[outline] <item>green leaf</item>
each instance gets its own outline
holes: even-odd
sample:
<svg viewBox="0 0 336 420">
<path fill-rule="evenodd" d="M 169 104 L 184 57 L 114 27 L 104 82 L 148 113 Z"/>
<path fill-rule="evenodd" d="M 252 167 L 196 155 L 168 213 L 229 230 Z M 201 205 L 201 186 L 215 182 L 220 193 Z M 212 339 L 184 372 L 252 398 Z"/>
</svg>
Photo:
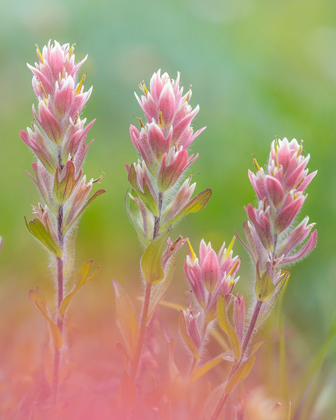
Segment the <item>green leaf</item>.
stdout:
<svg viewBox="0 0 336 420">
<path fill-rule="evenodd" d="M 257 275 L 255 286 L 255 294 L 257 298 L 258 301 L 265 302 L 269 300 L 273 295 L 276 289 L 276 287 L 273 283 L 267 271 L 266 271 L 260 279 L 258 272 Z"/>
<path fill-rule="evenodd" d="M 184 206 L 177 215 L 170 220 L 166 221 L 162 224 L 162 230 L 165 230 L 169 226 L 174 224 L 188 214 L 197 212 L 203 209 L 206 205 L 210 199 L 212 194 L 212 190 L 208 188 L 197 195 Z"/>
<path fill-rule="evenodd" d="M 228 337 L 230 342 L 231 348 L 234 353 L 236 361 L 240 360 L 241 354 L 241 347 L 240 342 L 235 332 L 227 318 L 225 303 L 225 299 L 223 295 L 220 295 L 217 300 L 217 315 L 218 323 L 221 329 L 226 333 Z"/>
<path fill-rule="evenodd" d="M 242 363 L 238 369 L 232 377 L 227 383 L 226 387 L 225 388 L 225 392 L 226 394 L 230 394 L 237 385 L 248 376 L 254 366 L 256 354 L 260 348 L 264 345 L 266 341 L 262 341 L 257 343 L 253 346 L 253 347 L 250 355 L 248 359 Z"/>
<path fill-rule="evenodd" d="M 230 394 L 237 385 L 248 376 L 252 369 L 254 365 L 256 355 L 254 355 L 248 359 L 244 362 L 241 365 L 237 371 L 228 382 L 225 388 L 225 392 L 226 394 Z"/>
<path fill-rule="evenodd" d="M 63 344 L 62 340 L 62 336 L 60 331 L 56 324 L 52 320 L 49 315 L 47 307 L 47 303 L 45 297 L 37 290 L 30 290 L 29 297 L 34 306 L 42 315 L 46 320 L 48 322 L 50 334 L 54 348 L 60 350 Z"/>
<path fill-rule="evenodd" d="M 169 235 L 169 231 L 167 230 L 154 239 L 149 245 L 145 251 L 141 259 L 141 267 L 145 282 L 153 285 L 158 283 L 164 279 L 164 271 L 162 265 L 162 255 L 167 244 L 167 240 Z"/>
<path fill-rule="evenodd" d="M 224 360 L 221 356 L 219 356 L 207 362 L 198 368 L 195 372 L 192 377 L 192 382 L 194 382 L 196 381 L 212 369 Z"/>
<path fill-rule="evenodd" d="M 180 310 L 179 317 L 179 330 L 182 338 L 185 344 L 189 350 L 195 360 L 199 360 L 200 359 L 200 355 L 198 350 L 193 340 L 192 339 L 189 335 L 187 331 L 185 320 L 183 313 L 184 312 Z"/>
<path fill-rule="evenodd" d="M 113 285 L 115 290 L 116 304 L 116 322 L 121 333 L 125 341 L 128 351 L 131 356 L 133 355 L 135 350 L 138 336 L 138 322 L 134 308 L 132 303 L 126 292 L 122 286 L 117 282 L 113 280 Z"/>
<path fill-rule="evenodd" d="M 93 260 L 89 260 L 82 264 L 77 273 L 75 279 L 74 286 L 71 292 L 67 294 L 67 295 L 63 300 L 59 309 L 59 317 L 63 317 L 71 301 L 74 296 L 82 286 L 95 278 L 99 271 L 100 265 L 95 269 L 91 275 L 90 275 L 92 268 L 93 264 Z"/>
<path fill-rule="evenodd" d="M 150 241 L 147 236 L 147 235 L 151 234 L 151 239 L 153 235 L 153 216 L 149 213 L 147 209 L 138 197 L 136 192 L 132 189 L 132 193 L 127 192 L 124 201 L 126 211 L 133 226 L 137 233 L 140 240 L 146 247 L 149 245 Z M 146 233 L 144 230 L 144 222 L 145 223 Z"/>
<path fill-rule="evenodd" d="M 62 251 L 58 244 L 55 241 L 51 235 L 48 229 L 46 229 L 40 220 L 36 218 L 32 221 L 28 222 L 25 216 L 25 223 L 28 230 L 49 252 L 57 258 L 62 258 Z"/>
<path fill-rule="evenodd" d="M 151 298 L 150 302 L 149 307 L 147 322 L 149 322 L 157 306 L 160 302 L 162 298 L 167 290 L 171 282 L 174 270 L 174 266 L 173 265 L 169 265 L 166 270 L 166 273 L 164 278 L 160 283 L 156 284 L 152 287 Z"/>
</svg>

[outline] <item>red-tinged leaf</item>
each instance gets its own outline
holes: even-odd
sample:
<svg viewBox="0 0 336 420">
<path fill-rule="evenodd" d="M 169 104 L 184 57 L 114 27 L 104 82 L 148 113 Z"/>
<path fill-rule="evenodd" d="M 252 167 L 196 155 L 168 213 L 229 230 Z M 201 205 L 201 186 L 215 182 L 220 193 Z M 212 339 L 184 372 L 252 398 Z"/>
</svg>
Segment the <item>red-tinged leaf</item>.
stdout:
<svg viewBox="0 0 336 420">
<path fill-rule="evenodd" d="M 191 213 L 195 213 L 203 209 L 206 205 L 210 199 L 212 194 L 212 190 L 208 188 L 198 194 L 183 207 L 177 215 L 163 224 L 161 228 L 164 230 L 169 226 L 174 224 L 180 220 L 186 215 Z"/>
<path fill-rule="evenodd" d="M 231 347 L 234 353 L 236 361 L 240 360 L 241 354 L 241 347 L 240 342 L 236 334 L 227 317 L 225 302 L 225 299 L 223 295 L 219 295 L 217 302 L 217 315 L 218 323 L 220 327 L 227 335 L 229 339 Z"/>
<path fill-rule="evenodd" d="M 219 356 L 207 362 L 198 368 L 195 372 L 192 377 L 192 381 L 194 382 L 196 381 L 212 369 L 219 364 L 224 360 L 223 357 Z"/>
<path fill-rule="evenodd" d="M 118 390 L 118 394 L 119 402 L 123 410 L 130 412 L 134 407 L 137 401 L 138 393 L 136 386 L 133 381 L 124 370 L 121 378 L 120 385 Z"/>
<path fill-rule="evenodd" d="M 82 264 L 77 273 L 75 279 L 73 288 L 71 292 L 67 294 L 67 295 L 63 300 L 59 310 L 59 316 L 62 317 L 64 316 L 69 305 L 71 301 L 74 296 L 82 286 L 90 281 L 95 278 L 99 271 L 100 267 L 99 265 L 90 275 L 92 268 L 93 264 L 93 260 L 89 260 Z"/>
<path fill-rule="evenodd" d="M 29 297 L 34 306 L 42 315 L 46 320 L 48 322 L 49 328 L 50 333 L 53 345 L 56 349 L 60 350 L 63 344 L 62 341 L 62 337 L 61 333 L 59 329 L 56 325 L 51 319 L 48 312 L 46 299 L 44 297 L 39 291 L 35 290 L 31 290 L 29 293 Z"/>
<path fill-rule="evenodd" d="M 138 322 L 134 308 L 132 303 L 126 292 L 120 284 L 113 280 L 113 285 L 115 290 L 116 312 L 116 322 L 121 333 L 124 339 L 130 356 L 132 357 L 134 353 L 136 346 L 138 335 Z"/>
<path fill-rule="evenodd" d="M 167 230 L 154 239 L 149 245 L 145 251 L 141 259 L 141 267 L 145 282 L 153 285 L 158 283 L 164 279 L 164 271 L 162 265 L 162 256 L 167 244 L 167 240 L 169 235 L 169 231 Z"/>
<path fill-rule="evenodd" d="M 182 311 L 180 311 L 179 316 L 179 330 L 182 338 L 186 346 L 190 352 L 194 359 L 199 360 L 200 357 L 199 352 L 194 342 L 187 332 L 187 329 L 184 316 Z"/>
<path fill-rule="evenodd" d="M 124 346 L 120 343 L 119 344 L 118 342 L 116 346 L 122 358 L 122 360 L 126 371 L 128 374 L 131 366 L 131 361 L 128 353 Z"/>
</svg>

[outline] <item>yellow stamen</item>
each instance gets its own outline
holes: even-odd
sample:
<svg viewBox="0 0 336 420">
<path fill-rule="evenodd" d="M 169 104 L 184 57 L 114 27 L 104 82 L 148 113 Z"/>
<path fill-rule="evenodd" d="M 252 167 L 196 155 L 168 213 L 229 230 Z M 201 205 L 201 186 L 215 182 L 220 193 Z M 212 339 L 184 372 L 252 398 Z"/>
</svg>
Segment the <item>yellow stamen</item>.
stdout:
<svg viewBox="0 0 336 420">
<path fill-rule="evenodd" d="M 76 47 L 76 43 L 73 43 L 70 48 L 68 54 L 69 58 L 70 58 L 73 52 L 75 47 Z"/>
<path fill-rule="evenodd" d="M 253 158 L 253 162 L 257 170 L 260 171 L 261 169 L 255 157 Z"/>
<path fill-rule="evenodd" d="M 301 140 L 299 149 L 298 149 L 297 153 L 297 157 L 299 157 L 303 149 L 303 140 Z"/>
<path fill-rule="evenodd" d="M 39 85 L 44 94 L 46 99 L 48 98 L 48 96 L 41 81 L 39 81 Z"/>
<path fill-rule="evenodd" d="M 79 94 L 81 90 L 81 88 L 86 78 L 87 74 L 88 73 L 84 73 L 76 89 L 76 94 Z"/>
<path fill-rule="evenodd" d="M 191 256 L 194 262 L 196 259 L 197 258 L 195 253 L 193 249 L 189 240 L 187 242 L 190 252 Z"/>
<path fill-rule="evenodd" d="M 224 258 L 224 259 L 228 258 L 233 247 L 236 239 L 236 237 L 234 236 L 231 241 L 225 253 Z"/>
<path fill-rule="evenodd" d="M 159 125 L 162 126 L 163 126 L 163 120 L 162 111 L 159 111 Z"/>
<path fill-rule="evenodd" d="M 139 117 L 135 117 L 137 118 L 139 123 L 142 128 L 145 128 L 141 118 Z"/>
<path fill-rule="evenodd" d="M 235 262 L 233 266 L 229 272 L 227 273 L 227 277 L 229 277 L 237 266 L 240 260 L 239 257 Z"/>
<path fill-rule="evenodd" d="M 149 93 L 145 83 L 143 80 L 140 84 L 139 82 L 139 87 L 143 92 L 147 97 L 148 92 Z"/>
<path fill-rule="evenodd" d="M 275 137 L 275 143 L 274 147 L 275 151 L 275 162 L 278 169 L 280 168 L 278 160 L 278 139 L 276 135 Z"/>
<path fill-rule="evenodd" d="M 42 64 L 44 64 L 44 59 L 37 44 L 35 44 L 37 53 Z"/>
</svg>

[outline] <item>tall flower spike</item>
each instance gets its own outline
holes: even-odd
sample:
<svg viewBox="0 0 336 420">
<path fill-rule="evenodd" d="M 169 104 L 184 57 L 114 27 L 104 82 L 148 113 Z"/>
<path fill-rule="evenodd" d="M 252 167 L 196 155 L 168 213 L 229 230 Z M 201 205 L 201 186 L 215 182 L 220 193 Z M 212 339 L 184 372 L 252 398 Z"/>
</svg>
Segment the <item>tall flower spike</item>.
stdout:
<svg viewBox="0 0 336 420">
<path fill-rule="evenodd" d="M 309 173 L 307 166 L 310 156 L 304 157 L 302 143 L 300 145 L 294 138 L 290 143 L 286 138 L 282 140 L 273 140 L 268 165 L 266 171 L 260 167 L 254 158 L 254 163 L 257 169 L 256 175 L 249 170 L 249 178 L 259 200 L 258 206 L 254 207 L 250 204 L 245 208 L 249 221 L 243 223 L 246 244 L 237 236 L 250 253 L 254 262 L 256 275 L 255 282 L 255 293 L 256 299 L 252 304 L 246 332 L 244 332 L 245 320 L 245 308 L 244 301 L 237 295 L 234 301 L 234 316 L 235 328 L 241 347 L 228 379 L 228 383 L 215 409 L 212 420 L 218 419 L 233 389 L 230 385 L 230 381 L 234 382 L 243 366 L 243 362 L 246 357 L 250 360 L 256 354 L 254 349 L 248 358 L 249 345 L 258 325 L 259 319 L 265 320 L 274 305 L 290 275 L 289 271 L 282 269 L 288 264 L 297 261 L 305 256 L 315 248 L 317 241 L 317 231 L 310 232 L 315 224 L 308 225 L 308 217 L 295 227 L 294 224 L 298 214 L 307 196 L 303 193 L 317 172 Z M 223 322 L 225 329 L 227 324 Z"/>
<path fill-rule="evenodd" d="M 87 183 L 82 167 L 85 156 L 91 143 L 86 145 L 87 134 L 94 121 L 86 125 L 86 119 L 81 119 L 81 113 L 92 92 L 92 87 L 88 91 L 84 90 L 85 74 L 79 81 L 77 74 L 86 57 L 80 63 L 75 63 L 74 48 L 68 44 L 60 45 L 56 40 L 54 44 L 49 43 L 40 51 L 37 46 L 38 61 L 35 66 L 27 65 L 33 74 L 32 84 L 38 101 L 37 107 L 33 106 L 33 113 L 36 123 L 20 133 L 21 139 L 32 149 L 38 161 L 32 165 L 35 176 L 29 175 L 36 183 L 44 203 L 32 208 L 36 219 L 26 223 L 28 230 L 48 250 L 52 257 L 56 257 L 57 301 L 57 311 L 55 323 L 50 319 L 54 342 L 59 344 L 54 349 L 54 355 L 52 391 L 54 403 L 57 397 L 60 356 L 64 313 L 75 291 L 87 281 L 95 276 L 96 271 L 89 277 L 92 261 L 84 263 L 77 276 L 74 291 L 64 299 L 64 280 L 70 275 L 72 266 L 73 244 L 70 240 L 69 228 L 76 231 L 76 222 L 87 207 L 96 197 L 106 191 L 99 190 L 89 198 L 93 183 L 101 179 L 92 180 Z M 30 296 L 36 296 L 44 302 L 42 294 L 33 293 Z M 61 340 L 55 340 L 55 333 Z"/>
<path fill-rule="evenodd" d="M 143 310 L 136 348 L 131 364 L 131 378 L 135 379 L 140 361 L 146 326 L 150 319 L 148 315 L 152 288 L 169 276 L 172 266 L 170 262 L 174 254 L 187 240 L 180 237 L 174 242 L 169 237 L 172 227 L 188 213 L 194 213 L 204 208 L 211 196 L 211 190 L 207 189 L 192 198 L 196 184 L 191 184 L 191 178 L 182 181 L 188 167 L 195 161 L 198 156 L 190 155 L 188 148 L 203 129 L 193 132 L 191 124 L 199 110 L 198 106 L 193 110 L 189 104 L 191 89 L 183 96 L 183 90 L 180 86 L 180 74 L 175 81 L 171 80 L 167 73 L 162 74 L 159 70 L 151 78 L 149 91 L 144 83 L 139 84 L 143 94 L 140 98 L 136 95 L 138 101 L 146 116 L 145 124 L 139 117 L 140 131 L 134 126 L 130 125 L 130 134 L 131 140 L 140 155 L 138 162 L 126 166 L 129 182 L 132 187 L 132 191 L 126 195 L 125 204 L 131 221 L 134 226 L 145 249 L 141 262 L 142 275 L 146 285 Z M 166 281 L 156 296 L 156 306 L 170 282 Z M 194 321 L 187 324 L 192 328 Z"/>
</svg>

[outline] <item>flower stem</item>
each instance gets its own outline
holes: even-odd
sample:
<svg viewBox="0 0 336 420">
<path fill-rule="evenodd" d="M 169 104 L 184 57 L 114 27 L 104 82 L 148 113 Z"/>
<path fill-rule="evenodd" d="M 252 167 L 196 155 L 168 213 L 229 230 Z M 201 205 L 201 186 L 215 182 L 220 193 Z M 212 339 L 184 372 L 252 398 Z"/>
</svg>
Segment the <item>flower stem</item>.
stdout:
<svg viewBox="0 0 336 420">
<path fill-rule="evenodd" d="M 146 330 L 150 299 L 152 284 L 146 284 L 144 304 L 143 306 L 141 322 L 139 334 L 136 348 L 131 368 L 131 378 L 135 379 L 137 372 L 140 359 Z"/>
<path fill-rule="evenodd" d="M 63 300 L 64 290 L 64 266 L 63 255 L 62 258 L 57 258 L 57 325 L 62 335 L 63 329 L 63 318 L 59 317 L 58 311 L 60 307 Z M 61 354 L 61 350 L 55 348 L 54 351 L 53 374 L 52 381 L 52 405 L 54 406 L 57 402 L 58 391 L 59 383 L 59 374 Z M 58 239 L 59 245 L 63 251 L 64 240 L 63 235 L 63 206 L 59 206 L 57 221 L 57 227 Z"/>
<path fill-rule="evenodd" d="M 131 366 L 131 376 L 134 380 L 136 377 L 141 356 L 143 344 L 145 336 L 147 326 L 149 321 L 148 318 L 149 306 L 151 294 L 152 284 L 148 283 L 146 285 L 144 301 L 141 319 L 141 323 L 138 338 L 137 344 L 135 352 Z M 156 218 L 154 215 L 154 222 L 153 241 L 159 234 L 160 224 L 161 218 L 161 214 L 163 199 L 163 194 L 160 192 L 158 195 L 158 206 L 159 214 Z"/>
<path fill-rule="evenodd" d="M 256 324 L 263 302 L 257 300 L 254 310 L 249 326 L 244 339 L 242 347 L 241 356 L 239 360 L 233 366 L 229 376 L 228 381 L 230 380 L 240 367 L 253 334 Z M 230 393 L 226 393 L 224 392 L 210 420 L 217 420 L 219 417 L 226 403 L 230 396 Z"/>
</svg>

